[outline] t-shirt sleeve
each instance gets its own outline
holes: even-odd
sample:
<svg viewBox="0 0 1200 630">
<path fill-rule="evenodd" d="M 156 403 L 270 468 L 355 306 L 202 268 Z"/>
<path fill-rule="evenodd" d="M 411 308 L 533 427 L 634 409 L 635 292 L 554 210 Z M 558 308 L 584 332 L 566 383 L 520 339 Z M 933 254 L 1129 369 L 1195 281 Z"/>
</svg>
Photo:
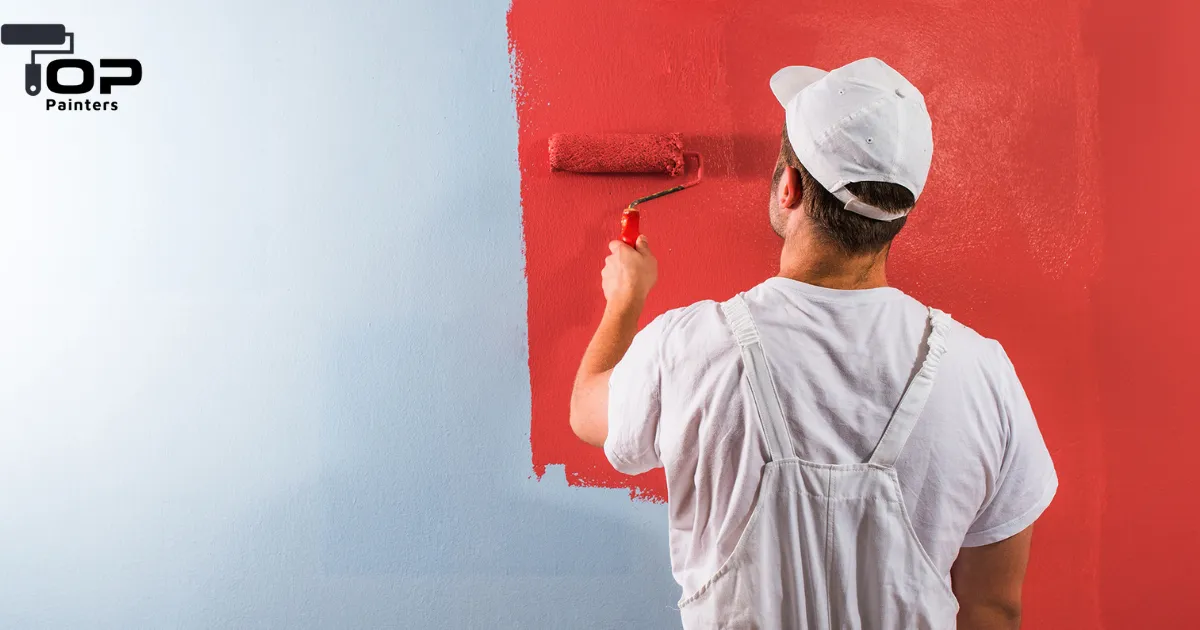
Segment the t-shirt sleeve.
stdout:
<svg viewBox="0 0 1200 630">
<path fill-rule="evenodd" d="M 604 447 L 607 458 L 617 471 L 631 475 L 637 475 L 661 466 L 657 441 L 661 410 L 663 340 L 668 323 L 668 313 L 655 319 L 636 335 L 630 348 L 611 373 L 609 384 L 608 411 L 608 432 Z"/>
<path fill-rule="evenodd" d="M 1005 540 L 1031 526 L 1050 504 L 1057 490 L 1058 480 L 1050 454 L 1045 444 L 1029 401 L 1010 360 L 1001 346 L 995 343 L 1001 373 L 997 382 L 1001 408 L 1008 433 L 998 474 L 994 478 L 990 494 L 965 537 L 963 547 L 976 547 Z"/>
</svg>

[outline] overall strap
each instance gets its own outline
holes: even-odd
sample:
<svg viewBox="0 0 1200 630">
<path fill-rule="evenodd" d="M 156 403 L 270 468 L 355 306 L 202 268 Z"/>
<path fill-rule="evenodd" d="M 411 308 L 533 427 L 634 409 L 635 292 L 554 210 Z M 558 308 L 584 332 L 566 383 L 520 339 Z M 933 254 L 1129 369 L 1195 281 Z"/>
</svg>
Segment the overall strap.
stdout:
<svg viewBox="0 0 1200 630">
<path fill-rule="evenodd" d="M 722 304 L 722 309 L 740 347 L 747 377 L 751 388 L 753 400 L 763 433 L 766 439 L 769 453 L 769 461 L 793 458 L 795 454 L 790 434 L 785 421 L 782 408 L 771 376 L 758 332 L 742 293 Z"/>
<path fill-rule="evenodd" d="M 939 364 L 946 350 L 945 339 L 951 318 L 946 313 L 930 308 L 930 330 L 926 344 L 927 348 L 925 360 L 906 388 L 886 428 L 869 461 L 870 463 L 888 467 L 894 466 L 922 412 L 933 386 Z"/>
</svg>

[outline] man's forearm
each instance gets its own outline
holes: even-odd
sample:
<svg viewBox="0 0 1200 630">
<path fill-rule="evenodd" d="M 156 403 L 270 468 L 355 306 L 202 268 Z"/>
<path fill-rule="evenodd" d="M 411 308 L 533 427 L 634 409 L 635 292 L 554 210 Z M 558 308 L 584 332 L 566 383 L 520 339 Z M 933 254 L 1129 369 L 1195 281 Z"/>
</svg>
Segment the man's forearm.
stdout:
<svg viewBox="0 0 1200 630">
<path fill-rule="evenodd" d="M 628 350 L 637 332 L 637 323 L 643 310 L 640 302 L 617 307 L 607 307 L 599 325 L 585 352 L 577 374 L 571 398 L 570 424 L 577 437 L 590 445 L 600 447 L 606 441 L 608 428 L 607 403 L 609 391 L 609 377 L 613 368 L 618 364 Z"/>
<path fill-rule="evenodd" d="M 579 377 L 591 376 L 610 371 L 618 364 L 628 350 L 637 332 L 637 324 L 643 309 L 643 303 L 632 303 L 627 305 L 606 307 L 603 317 L 582 359 L 579 372 Z"/>
</svg>

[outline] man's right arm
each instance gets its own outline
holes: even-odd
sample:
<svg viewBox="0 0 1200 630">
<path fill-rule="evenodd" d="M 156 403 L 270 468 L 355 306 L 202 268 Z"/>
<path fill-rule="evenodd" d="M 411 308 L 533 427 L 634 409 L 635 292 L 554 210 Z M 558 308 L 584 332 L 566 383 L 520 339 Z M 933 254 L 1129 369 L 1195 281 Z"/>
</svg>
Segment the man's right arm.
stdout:
<svg viewBox="0 0 1200 630">
<path fill-rule="evenodd" d="M 960 607 L 957 619 L 957 629 L 962 630 L 1007 630 L 1019 628 L 1021 619 L 1021 593 L 1030 551 L 1033 527 L 1029 527 L 1008 539 L 982 546 L 962 548 L 951 570 L 952 586 Z"/>
</svg>

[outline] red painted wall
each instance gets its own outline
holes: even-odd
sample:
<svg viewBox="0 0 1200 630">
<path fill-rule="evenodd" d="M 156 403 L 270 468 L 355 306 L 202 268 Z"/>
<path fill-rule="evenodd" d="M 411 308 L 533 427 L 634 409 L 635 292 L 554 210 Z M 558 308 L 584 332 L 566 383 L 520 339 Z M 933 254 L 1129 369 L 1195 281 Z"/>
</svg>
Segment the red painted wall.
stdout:
<svg viewBox="0 0 1200 630">
<path fill-rule="evenodd" d="M 528 276 L 533 465 L 539 476 L 549 464 L 565 464 L 572 484 L 629 487 L 634 496 L 662 500 L 666 493 L 660 473 L 630 479 L 614 474 L 600 452 L 577 442 L 566 425 L 569 393 L 575 367 L 602 310 L 599 271 L 623 204 L 665 183 L 652 177 L 582 176 L 548 172 L 545 143 L 552 132 L 681 131 L 688 148 L 704 152 L 707 180 L 699 188 L 646 205 L 642 223 L 660 259 L 660 280 L 645 317 L 704 298 L 723 299 L 775 273 L 780 244 L 767 224 L 767 193 L 783 115 L 767 88 L 768 77 L 783 64 L 834 67 L 863 56 L 879 56 L 923 89 L 934 119 L 935 157 L 927 191 L 895 247 L 889 271 L 894 284 L 1004 344 L 1023 379 L 1060 472 L 1061 493 L 1039 525 L 1028 586 L 1027 628 L 1195 628 L 1191 601 L 1199 583 L 1188 570 L 1200 560 L 1195 521 L 1200 514 L 1200 482 L 1189 446 L 1200 437 L 1200 406 L 1192 392 L 1200 346 L 1192 246 L 1200 221 L 1190 189 L 1199 141 L 1195 27 L 1198 12 L 1187 3 L 1021 0 L 1012 2 L 904 1 L 721 2 L 515 0 L 509 17 L 520 133 L 519 155 Z"/>
</svg>

